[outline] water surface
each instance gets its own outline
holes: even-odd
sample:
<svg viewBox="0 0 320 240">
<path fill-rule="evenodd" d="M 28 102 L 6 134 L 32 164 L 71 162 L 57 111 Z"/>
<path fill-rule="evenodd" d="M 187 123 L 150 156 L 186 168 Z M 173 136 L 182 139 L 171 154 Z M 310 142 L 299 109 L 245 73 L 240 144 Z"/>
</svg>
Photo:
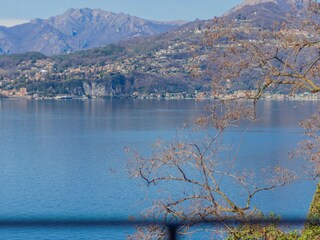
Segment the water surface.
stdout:
<svg viewBox="0 0 320 240">
<path fill-rule="evenodd" d="M 123 100 L 75 100 L 59 101 L 49 100 L 45 101 L 13 100 L 1 99 L 0 104 L 0 217 L 16 217 L 53 216 L 76 217 L 87 216 L 126 219 L 131 216 L 137 216 L 145 207 L 150 206 L 149 198 L 154 198 L 154 191 L 150 195 L 142 182 L 128 178 L 126 147 L 136 148 L 146 154 L 150 153 L 150 145 L 158 138 L 173 139 L 178 136 L 184 123 L 191 122 L 194 117 L 202 113 L 204 106 L 209 102 L 196 102 L 191 100 L 173 101 Z M 239 154 L 239 164 L 255 171 L 265 167 L 279 165 L 292 168 L 300 168 L 303 164 L 288 161 L 288 152 L 294 149 L 303 132 L 298 126 L 299 121 L 317 110 L 317 102 L 261 101 L 259 108 L 259 121 L 248 129 L 244 126 L 236 127 L 226 136 L 231 142 L 243 137 Z M 254 200 L 254 204 L 265 212 L 273 211 L 283 216 L 305 216 L 315 189 L 315 181 L 301 181 L 275 191 L 262 193 Z M 124 239 L 129 230 L 115 231 L 111 229 L 107 231 L 97 230 L 92 233 L 88 230 L 52 230 L 27 229 L 17 231 L 1 230 L 0 239 Z"/>
</svg>

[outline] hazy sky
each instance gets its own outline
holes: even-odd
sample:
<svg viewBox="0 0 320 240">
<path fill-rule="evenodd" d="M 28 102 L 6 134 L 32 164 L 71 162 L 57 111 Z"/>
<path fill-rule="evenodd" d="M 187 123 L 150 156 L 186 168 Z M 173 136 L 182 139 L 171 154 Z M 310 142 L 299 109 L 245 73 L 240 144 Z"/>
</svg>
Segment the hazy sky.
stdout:
<svg viewBox="0 0 320 240">
<path fill-rule="evenodd" d="M 46 18 L 60 14 L 71 8 L 82 8 L 86 7 L 91 8 L 99 8 L 107 11 L 111 11 L 117 13 L 121 12 L 147 19 L 160 20 L 193 20 L 197 18 L 202 19 L 209 19 L 214 16 L 218 16 L 232 7 L 242 2 L 242 0 L 0 0 L 0 25 L 11 25 L 36 18 Z"/>
</svg>

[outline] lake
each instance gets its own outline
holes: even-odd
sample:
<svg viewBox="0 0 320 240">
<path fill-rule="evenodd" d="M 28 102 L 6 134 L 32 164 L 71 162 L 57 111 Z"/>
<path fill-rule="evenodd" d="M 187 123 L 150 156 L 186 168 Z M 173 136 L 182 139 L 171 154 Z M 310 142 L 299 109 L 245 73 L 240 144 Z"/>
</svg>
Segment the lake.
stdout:
<svg viewBox="0 0 320 240">
<path fill-rule="evenodd" d="M 196 102 L 192 100 L 161 101 L 155 100 L 46 100 L 0 99 L 0 187 L 0 218 L 13 217 L 107 217 L 113 219 L 127 219 L 132 216 L 137 217 L 144 208 L 150 206 L 152 199 L 158 196 L 153 189 L 150 193 L 142 181 L 129 178 L 127 167 L 128 156 L 125 152 L 126 147 L 135 148 L 146 154 L 151 153 L 151 145 L 158 139 L 173 139 L 180 134 L 184 123 L 191 123 L 193 118 L 202 113 L 204 107 L 210 102 Z M 260 102 L 258 116 L 260 120 L 248 129 L 244 126 L 237 127 L 228 133 L 227 137 L 231 142 L 243 135 L 238 159 L 239 164 L 255 171 L 268 166 L 281 166 L 300 169 L 304 163 L 288 161 L 288 152 L 292 151 L 302 137 L 303 131 L 298 125 L 299 121 L 316 111 L 319 104 L 315 102 L 303 102 L 267 100 Z M 254 199 L 253 204 L 266 213 L 273 211 L 281 216 L 298 217 L 305 217 L 316 186 L 315 181 L 300 181 L 277 190 L 262 193 Z M 105 230 L 99 229 L 94 231 L 87 229 L 74 230 L 62 229 L 1 229 L 0 239 L 123 239 L 133 230 L 127 229 L 116 230 L 112 229 Z"/>
</svg>

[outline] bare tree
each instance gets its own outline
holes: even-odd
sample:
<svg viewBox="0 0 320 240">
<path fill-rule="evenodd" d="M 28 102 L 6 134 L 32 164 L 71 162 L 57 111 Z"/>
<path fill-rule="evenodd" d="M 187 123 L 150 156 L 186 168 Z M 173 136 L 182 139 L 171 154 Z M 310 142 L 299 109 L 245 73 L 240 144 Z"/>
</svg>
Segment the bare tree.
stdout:
<svg viewBox="0 0 320 240">
<path fill-rule="evenodd" d="M 268 177 L 263 181 L 259 181 L 254 173 L 237 167 L 237 157 L 240 145 L 232 146 L 225 143 L 223 137 L 228 128 L 232 126 L 234 116 L 221 121 L 219 127 L 215 130 L 211 129 L 213 135 L 204 137 L 197 136 L 197 141 L 193 139 L 169 142 L 160 141 L 154 145 L 152 157 L 146 158 L 142 156 L 136 151 L 130 163 L 131 176 L 142 178 L 149 187 L 155 187 L 162 190 L 160 199 L 155 200 L 152 208 L 147 212 L 146 217 L 160 219 L 166 222 L 179 221 L 204 221 L 232 216 L 240 221 L 245 221 L 253 217 L 262 216 L 260 212 L 251 205 L 252 200 L 259 192 L 271 190 L 289 183 L 295 179 L 295 175 L 288 171 L 278 166 L 268 170 Z M 139 238 L 150 239 L 165 237 L 165 229 L 154 226 L 146 231 L 141 230 L 137 232 Z M 189 224 L 179 229 L 179 234 L 189 234 L 194 232 Z M 221 222 L 223 231 L 236 234 L 237 230 L 233 227 Z"/>
<path fill-rule="evenodd" d="M 252 110 L 244 112 L 254 120 L 256 102 L 267 94 L 281 93 L 292 97 L 297 93 L 307 92 L 314 95 L 320 92 L 320 2 L 313 0 L 305 0 L 302 8 L 298 8 L 294 5 L 284 20 L 277 22 L 270 28 L 265 29 L 254 26 L 249 26 L 241 21 L 231 22 L 223 18 L 214 19 L 214 25 L 207 30 L 206 43 L 211 47 L 210 62 L 214 97 L 220 100 L 218 106 L 214 106 L 211 117 L 215 121 L 221 121 L 221 115 L 216 115 L 216 108 L 223 106 L 227 109 L 226 113 L 231 114 L 239 111 L 239 98 L 247 101 L 240 103 L 242 109 Z M 304 142 L 298 152 L 303 153 L 314 161 L 319 162 L 319 129 L 320 114 L 314 114 L 311 119 L 302 122 L 301 126 L 305 128 L 309 141 Z"/>
<path fill-rule="evenodd" d="M 270 190 L 288 183 L 295 179 L 294 175 L 287 170 L 277 167 L 272 170 L 273 176 L 260 185 L 249 172 L 240 172 L 236 167 L 238 149 L 241 144 L 229 149 L 223 140 L 224 133 L 241 119 L 255 119 L 255 112 L 256 102 L 267 93 L 281 92 L 290 95 L 305 91 L 315 94 L 320 91 L 320 10 L 318 2 L 310 0 L 302 9 L 292 6 L 291 12 L 296 15 L 287 16 L 285 21 L 275 23 L 270 30 L 244 24 L 240 21 L 231 21 L 222 17 L 215 19 L 212 27 L 207 27 L 206 42 L 209 51 L 208 70 L 212 76 L 212 82 L 213 96 L 217 99 L 213 105 L 209 106 L 210 114 L 196 120 L 198 125 L 214 127 L 206 130 L 211 131 L 211 135 L 205 139 L 194 141 L 161 142 L 155 145 L 153 155 L 147 159 L 136 153 L 130 165 L 132 176 L 142 178 L 148 186 L 176 188 L 167 195 L 163 195 L 154 205 L 148 216 L 162 218 L 166 221 L 183 220 L 191 221 L 196 220 L 207 220 L 220 217 L 231 216 L 244 220 L 260 214 L 256 209 L 252 208 L 251 201 L 259 192 Z M 298 152 L 319 163 L 320 157 L 319 125 L 320 117 L 318 113 L 302 124 L 310 138 Z M 277 228 L 269 237 L 264 237 L 270 226 L 261 226 L 253 228 L 245 225 L 240 229 L 225 225 L 225 229 L 230 233 L 230 239 L 244 239 L 251 236 L 259 236 L 265 239 L 273 239 L 287 235 Z M 156 236 L 160 238 L 164 236 L 163 229 L 154 227 L 149 231 L 152 235 L 142 235 L 147 239 L 152 239 Z M 180 229 L 180 233 L 186 233 L 192 230 L 191 226 L 185 226 Z M 236 187 L 238 193 L 237 197 L 230 191 L 230 186 Z M 295 239 L 299 236 L 295 233 L 290 235 Z M 147 234 L 141 230 L 140 234 Z"/>
<path fill-rule="evenodd" d="M 305 129 L 305 133 L 306 139 L 301 142 L 297 150 L 293 154 L 293 156 L 298 156 L 303 158 L 307 161 L 311 161 L 311 166 L 315 166 L 315 167 L 312 172 L 312 169 L 310 172 L 311 175 L 319 176 L 320 170 L 320 113 L 320 109 L 317 113 L 313 114 L 310 118 L 305 120 L 301 122 L 301 126 Z"/>
<path fill-rule="evenodd" d="M 316 1 L 308 1 L 311 2 L 302 9 L 292 9 L 293 14 L 288 16 L 285 21 L 279 22 L 275 22 L 271 29 L 264 29 L 254 26 L 249 26 L 241 21 L 233 22 L 226 22 L 224 18 L 215 18 L 213 27 L 209 28 L 207 32 L 207 43 L 211 46 L 212 52 L 210 61 L 214 66 L 213 82 L 214 86 L 213 89 L 218 96 L 227 91 L 234 91 L 240 89 L 247 90 L 247 95 L 241 96 L 248 99 L 259 99 L 265 91 L 271 88 L 277 88 L 281 87 L 290 94 L 294 93 L 301 90 L 316 93 L 320 91 L 320 54 L 319 50 L 320 46 L 320 26 L 319 3 Z M 244 85 L 249 81 L 255 83 L 250 86 Z"/>
</svg>

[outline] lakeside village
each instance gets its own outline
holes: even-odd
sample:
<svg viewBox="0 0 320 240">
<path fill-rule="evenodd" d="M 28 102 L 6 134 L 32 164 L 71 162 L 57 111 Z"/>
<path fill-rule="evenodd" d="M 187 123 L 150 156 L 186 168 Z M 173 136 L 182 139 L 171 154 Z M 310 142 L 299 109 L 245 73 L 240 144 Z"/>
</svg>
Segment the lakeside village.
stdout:
<svg viewBox="0 0 320 240">
<path fill-rule="evenodd" d="M 107 96 L 103 98 L 126 98 L 130 99 L 151 100 L 185 100 L 189 99 L 200 100 L 225 99 L 223 100 L 240 99 L 247 99 L 256 95 L 256 91 L 240 90 L 233 93 L 221 96 L 222 95 L 215 95 L 209 92 L 205 92 L 195 91 L 192 93 L 183 92 L 177 93 L 173 93 L 167 92 L 162 94 L 158 93 L 143 93 L 135 92 L 131 95 L 115 96 Z M 23 87 L 18 90 L 14 89 L 10 90 L 2 90 L 0 87 L 0 98 L 13 98 L 36 99 L 34 100 L 43 99 L 53 99 L 57 100 L 70 99 L 94 99 L 99 97 L 68 95 L 44 96 L 40 96 L 36 94 L 31 95 L 27 93 L 27 89 Z M 308 92 L 298 93 L 291 95 L 278 93 L 274 94 L 269 92 L 265 92 L 262 96 L 262 99 L 271 100 L 320 100 L 320 93 L 312 94 Z"/>
<path fill-rule="evenodd" d="M 89 87 L 82 86 L 84 91 L 73 94 L 56 94 L 55 92 L 51 94 L 41 94 L 36 91 L 28 92 L 28 88 L 19 86 L 25 86 L 25 83 L 36 83 L 54 80 L 67 82 L 68 79 L 102 79 L 112 73 L 116 73 L 127 75 L 135 71 L 141 73 L 158 76 L 164 79 L 177 79 L 177 77 L 183 79 L 191 73 L 197 75 L 202 75 L 201 63 L 209 58 L 205 50 L 198 43 L 203 37 L 207 29 L 199 26 L 179 30 L 176 33 L 184 36 L 183 40 L 177 37 L 156 48 L 155 47 L 149 52 L 143 51 L 133 55 L 129 54 L 115 58 L 110 57 L 105 59 L 100 63 L 63 67 L 58 67 L 58 63 L 49 58 L 23 61 L 12 69 L 0 69 L 0 98 L 52 99 L 80 99 L 103 98 L 160 99 L 170 100 L 191 99 L 199 100 L 216 99 L 244 99 L 255 96 L 256 92 L 248 90 L 241 90 L 225 95 L 216 95 L 210 92 L 197 91 L 179 92 L 162 92 L 155 93 L 135 92 L 128 94 L 114 94 L 103 86 L 96 86 L 95 90 Z M 262 96 L 263 99 L 277 100 L 320 100 L 320 93 L 312 94 L 305 92 L 296 93 L 293 95 L 279 93 L 265 92 Z M 241 20 L 237 29 L 244 30 L 250 28 L 250 20 Z M 223 45 L 217 45 L 217 47 L 226 47 Z M 251 39 L 248 41 L 255 41 L 257 40 Z"/>
</svg>

